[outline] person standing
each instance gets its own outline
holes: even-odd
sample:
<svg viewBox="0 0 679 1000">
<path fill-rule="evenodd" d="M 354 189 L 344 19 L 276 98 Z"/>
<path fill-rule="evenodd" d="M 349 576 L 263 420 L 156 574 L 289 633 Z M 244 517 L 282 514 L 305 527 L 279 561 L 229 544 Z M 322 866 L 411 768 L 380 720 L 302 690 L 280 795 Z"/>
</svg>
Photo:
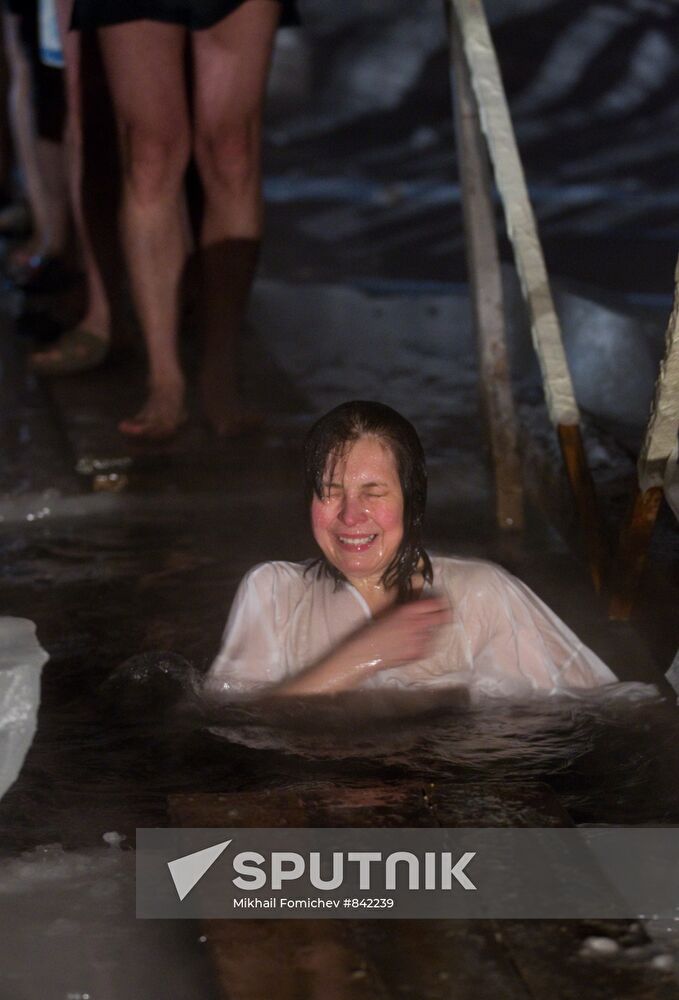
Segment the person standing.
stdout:
<svg viewBox="0 0 679 1000">
<path fill-rule="evenodd" d="M 232 436 L 252 427 L 258 419 L 240 403 L 235 366 L 237 339 L 256 265 L 263 220 L 260 153 L 262 111 L 273 41 L 282 14 L 288 23 L 296 17 L 290 0 L 75 0 L 73 28 L 97 27 L 117 123 L 123 170 L 122 235 L 134 302 L 145 339 L 149 366 L 148 397 L 138 414 L 121 422 L 118 428 L 129 437 L 154 440 L 171 437 L 186 419 L 185 378 L 178 355 L 179 289 L 188 249 L 183 176 L 193 155 L 205 193 L 199 252 L 203 356 L 199 390 L 205 417 L 219 435 Z M 191 94 L 186 82 L 186 46 L 191 54 Z"/>
<path fill-rule="evenodd" d="M 62 334 L 48 349 L 32 353 L 31 368 L 41 375 L 56 376 L 88 371 L 101 365 L 109 352 L 111 336 L 111 312 L 107 287 L 95 247 L 94 230 L 98 221 L 87 206 L 84 191 L 84 160 L 85 140 L 84 87 L 93 85 L 83 72 L 83 41 L 80 32 L 69 31 L 74 0 L 54 0 L 55 25 L 64 65 L 66 106 L 65 149 L 67 176 L 71 210 L 85 281 L 85 305 L 83 314 L 76 325 Z"/>
</svg>

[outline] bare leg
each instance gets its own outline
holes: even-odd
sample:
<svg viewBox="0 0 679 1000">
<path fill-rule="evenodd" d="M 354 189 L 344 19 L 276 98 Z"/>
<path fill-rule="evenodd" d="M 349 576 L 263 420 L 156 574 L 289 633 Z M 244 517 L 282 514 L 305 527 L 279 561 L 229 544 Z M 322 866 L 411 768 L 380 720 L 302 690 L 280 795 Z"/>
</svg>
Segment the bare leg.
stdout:
<svg viewBox="0 0 679 1000">
<path fill-rule="evenodd" d="M 38 139 L 32 101 L 32 80 L 31 69 L 20 39 L 19 17 L 5 13 L 4 18 L 6 52 L 10 70 L 9 112 L 15 150 L 21 171 L 25 191 L 33 219 L 34 233 L 23 254 L 26 259 L 35 254 L 58 254 L 63 251 L 67 233 L 67 214 L 64 193 L 61 145 Z"/>
<path fill-rule="evenodd" d="M 70 217 L 65 172 L 64 143 L 36 136 L 36 156 L 45 207 L 46 222 L 42 228 L 42 238 L 38 237 L 35 241 L 34 253 L 44 256 L 61 256 L 65 250 L 69 231 Z"/>
<path fill-rule="evenodd" d="M 123 165 L 122 231 L 128 269 L 138 316 L 143 329 L 149 360 L 149 398 L 138 415 L 120 424 L 120 429 L 131 436 L 155 439 L 171 436 L 184 419 L 184 379 L 180 366 L 177 346 L 180 279 L 186 252 L 183 201 L 183 179 L 190 151 L 190 132 L 183 63 L 186 32 L 182 27 L 148 21 L 139 21 L 101 28 L 99 34 L 119 131 Z"/>
<path fill-rule="evenodd" d="M 56 0 L 60 31 L 65 59 L 65 73 L 67 116 L 65 139 L 66 162 L 73 217 L 82 257 L 87 289 L 87 301 L 86 312 L 79 325 L 105 340 L 110 337 L 110 312 L 107 294 L 101 272 L 93 249 L 88 222 L 84 217 L 82 191 L 83 181 L 83 110 L 81 64 L 81 33 L 68 31 L 74 0 Z"/>
<path fill-rule="evenodd" d="M 64 149 L 71 208 L 86 281 L 86 308 L 77 328 L 87 331 L 105 344 L 109 343 L 111 322 L 108 298 L 101 271 L 93 247 L 83 205 L 83 107 L 81 65 L 80 33 L 68 31 L 74 0 L 56 0 L 60 31 L 65 59 L 65 85 L 67 112 Z M 54 373 L 54 366 L 61 367 L 69 350 L 67 341 L 57 341 L 49 350 L 32 354 L 32 363 L 38 371 Z M 100 363 L 102 353 L 91 346 L 83 354 L 83 370 Z"/>
<path fill-rule="evenodd" d="M 236 353 L 238 337 L 256 264 L 263 217 L 260 156 L 261 116 L 272 46 L 281 8 L 271 0 L 249 0 L 214 27 L 192 34 L 195 71 L 195 154 L 205 193 L 205 210 L 201 235 L 201 320 L 204 343 L 204 357 L 201 375 L 201 391 L 204 413 L 220 435 L 238 434 L 260 420 L 243 409 L 238 396 L 236 374 Z"/>
</svg>

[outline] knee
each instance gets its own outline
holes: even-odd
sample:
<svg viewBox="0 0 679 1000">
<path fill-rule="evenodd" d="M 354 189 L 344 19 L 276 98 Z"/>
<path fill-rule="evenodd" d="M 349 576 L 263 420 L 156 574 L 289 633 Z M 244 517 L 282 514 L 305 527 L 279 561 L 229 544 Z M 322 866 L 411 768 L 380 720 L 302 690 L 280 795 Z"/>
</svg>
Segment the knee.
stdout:
<svg viewBox="0 0 679 1000">
<path fill-rule="evenodd" d="M 237 193 L 250 186 L 259 176 L 259 123 L 253 120 L 236 125 L 223 126 L 217 130 L 197 134 L 195 141 L 194 155 L 203 184 L 208 192 L 212 189 Z"/>
<path fill-rule="evenodd" d="M 174 194 L 180 189 L 188 163 L 190 152 L 189 136 L 173 135 L 168 131 L 158 131 L 144 127 L 129 125 L 124 130 L 122 136 L 122 159 L 125 182 L 129 194 L 139 203 L 151 204 Z"/>
</svg>

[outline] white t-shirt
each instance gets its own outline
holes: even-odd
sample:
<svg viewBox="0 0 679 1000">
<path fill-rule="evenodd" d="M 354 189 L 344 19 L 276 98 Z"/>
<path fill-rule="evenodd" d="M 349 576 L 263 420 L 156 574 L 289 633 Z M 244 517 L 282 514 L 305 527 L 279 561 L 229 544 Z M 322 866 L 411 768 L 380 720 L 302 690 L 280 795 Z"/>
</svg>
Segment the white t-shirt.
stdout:
<svg viewBox="0 0 679 1000">
<path fill-rule="evenodd" d="M 473 693 L 517 696 L 538 690 L 547 693 L 594 687 L 617 681 L 613 673 L 527 586 L 500 567 L 484 561 L 432 556 L 433 583 L 424 587 L 423 597 L 432 592 L 448 597 L 454 620 L 440 630 L 435 651 L 429 658 L 375 673 L 362 683 L 361 688 L 397 687 L 401 688 L 464 685 Z M 260 692 L 320 661 L 343 640 L 371 619 L 369 607 L 358 591 L 346 582 L 337 587 L 333 579 L 307 564 L 279 561 L 257 565 L 244 576 L 231 607 L 220 651 L 205 679 L 207 693 L 220 696 Z"/>
</svg>

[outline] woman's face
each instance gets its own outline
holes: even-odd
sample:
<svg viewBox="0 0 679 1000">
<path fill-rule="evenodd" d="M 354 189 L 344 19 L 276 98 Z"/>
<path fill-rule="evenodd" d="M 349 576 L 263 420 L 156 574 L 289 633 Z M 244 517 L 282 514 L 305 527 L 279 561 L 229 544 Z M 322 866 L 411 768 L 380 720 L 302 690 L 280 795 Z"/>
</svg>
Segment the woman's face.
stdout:
<svg viewBox="0 0 679 1000">
<path fill-rule="evenodd" d="M 375 436 L 364 436 L 353 443 L 336 463 L 331 476 L 328 468 L 323 483 L 323 498 L 313 497 L 311 508 L 312 530 L 316 541 L 328 561 L 353 583 L 368 582 L 376 585 L 398 549 L 403 536 L 403 497 L 395 460 L 391 449 Z"/>
</svg>

